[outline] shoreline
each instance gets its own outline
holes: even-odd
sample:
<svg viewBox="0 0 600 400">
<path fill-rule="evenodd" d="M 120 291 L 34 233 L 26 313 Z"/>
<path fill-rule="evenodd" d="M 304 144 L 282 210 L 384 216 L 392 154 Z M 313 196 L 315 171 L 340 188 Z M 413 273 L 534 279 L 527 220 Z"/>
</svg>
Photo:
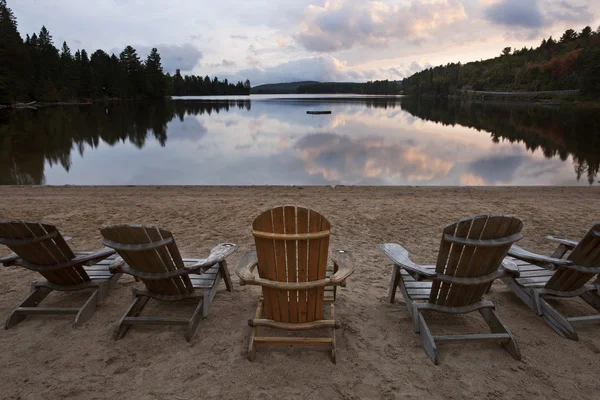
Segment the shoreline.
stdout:
<svg viewBox="0 0 600 400">
<path fill-rule="evenodd" d="M 444 399 L 450 394 L 467 399 L 499 397 L 542 399 L 594 399 L 600 380 L 598 375 L 600 347 L 597 324 L 577 324 L 579 342 L 561 338 L 499 281 L 495 281 L 487 298 L 497 302 L 502 319 L 515 336 L 524 359 L 516 361 L 497 343 L 440 345 L 440 366 L 433 365 L 420 345 L 404 303 L 399 296 L 394 305 L 385 301 L 392 268 L 379 250 L 380 243 L 401 242 L 415 263 L 435 263 L 443 227 L 457 219 L 484 214 L 511 214 L 524 221 L 523 237 L 519 247 L 549 255 L 556 247 L 544 237 L 548 235 L 580 239 L 599 218 L 600 187 L 445 187 L 257 186 L 0 186 L 0 218 L 48 222 L 56 225 L 63 235 L 74 238 L 68 243 L 75 250 L 102 249 L 99 230 L 106 225 L 130 223 L 159 226 L 172 232 L 183 257 L 205 257 L 216 243 L 235 242 L 240 248 L 227 259 L 234 292 L 226 292 L 222 284 L 193 342 L 185 341 L 183 328 L 159 326 L 133 327 L 122 341 L 112 340 L 113 329 L 131 302 L 131 289 L 138 286 L 131 277 L 122 277 L 88 323 L 73 330 L 70 316 L 31 316 L 10 330 L 0 330 L 0 362 L 4 366 L 3 389 L 4 397 L 83 398 L 298 398 L 315 397 L 337 399 L 406 397 Z M 287 204 L 302 205 L 322 213 L 332 223 L 330 253 L 342 248 L 353 253 L 356 269 L 345 288 L 339 288 L 335 314 L 342 326 L 337 332 L 337 364 L 332 364 L 326 351 L 285 347 L 260 349 L 253 364 L 246 359 L 250 329 L 246 322 L 254 314 L 260 289 L 240 285 L 234 271 L 244 252 L 253 248 L 251 221 L 266 209 Z M 31 281 L 42 279 L 38 274 L 17 266 L 0 268 L 0 317 L 4 318 L 26 297 Z M 477 313 L 458 316 L 427 314 L 433 334 L 486 332 L 487 326 Z M 147 314 L 187 316 L 194 312 L 195 303 L 170 304 L 151 301 Z M 44 302 L 44 306 L 75 304 L 85 298 L 74 293 L 52 294 Z M 562 300 L 569 315 L 589 314 L 591 308 L 580 300 Z M 0 245 L 0 257 L 10 253 Z"/>
</svg>

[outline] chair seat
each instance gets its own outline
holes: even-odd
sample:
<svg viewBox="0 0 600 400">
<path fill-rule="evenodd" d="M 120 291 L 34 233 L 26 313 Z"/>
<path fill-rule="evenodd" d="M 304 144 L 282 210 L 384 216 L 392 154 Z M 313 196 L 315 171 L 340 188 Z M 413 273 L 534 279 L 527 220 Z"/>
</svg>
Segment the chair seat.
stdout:
<svg viewBox="0 0 600 400">
<path fill-rule="evenodd" d="M 400 268 L 402 280 L 409 296 L 411 298 L 415 300 L 425 300 L 429 298 L 433 281 L 416 281 L 404 268 Z M 430 270 L 435 271 L 436 265 L 422 265 L 420 267 L 426 270 Z"/>
<path fill-rule="evenodd" d="M 519 268 L 520 277 L 515 279 L 521 286 L 533 288 L 543 288 L 555 272 L 532 264 L 525 261 L 515 259 L 511 257 L 506 258 L 516 263 Z"/>
<path fill-rule="evenodd" d="M 117 254 L 113 254 L 107 258 L 93 265 L 87 266 L 83 266 L 83 268 L 89 276 L 91 280 L 106 280 L 112 278 L 113 274 L 109 270 L 110 265 L 118 256 Z M 77 256 L 91 254 L 94 252 L 75 252 L 74 254 Z"/>
</svg>

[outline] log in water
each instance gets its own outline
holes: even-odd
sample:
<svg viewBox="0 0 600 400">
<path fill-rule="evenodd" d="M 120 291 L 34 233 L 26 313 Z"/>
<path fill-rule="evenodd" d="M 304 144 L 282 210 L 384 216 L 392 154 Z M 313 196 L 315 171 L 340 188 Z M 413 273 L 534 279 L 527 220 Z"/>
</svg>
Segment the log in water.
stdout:
<svg viewBox="0 0 600 400">
<path fill-rule="evenodd" d="M 307 114 L 316 115 L 321 115 L 330 114 L 333 112 L 329 111 L 307 111 Z"/>
</svg>

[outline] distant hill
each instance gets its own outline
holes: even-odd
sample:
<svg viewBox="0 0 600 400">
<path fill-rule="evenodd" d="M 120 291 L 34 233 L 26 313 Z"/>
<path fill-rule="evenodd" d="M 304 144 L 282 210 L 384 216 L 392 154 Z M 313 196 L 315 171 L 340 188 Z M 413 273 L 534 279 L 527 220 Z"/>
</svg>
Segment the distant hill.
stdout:
<svg viewBox="0 0 600 400">
<path fill-rule="evenodd" d="M 301 82 L 280 83 L 272 84 L 266 84 L 257 86 L 251 88 L 251 94 L 296 94 L 298 87 L 305 85 L 310 85 L 320 83 L 316 81 L 303 81 Z"/>
<path fill-rule="evenodd" d="M 386 81 L 372 81 L 359 83 L 347 82 L 321 82 L 309 81 L 286 83 L 268 84 L 251 88 L 251 94 L 376 94 L 393 95 L 398 94 L 401 88 L 401 82 L 384 80 Z"/>
</svg>

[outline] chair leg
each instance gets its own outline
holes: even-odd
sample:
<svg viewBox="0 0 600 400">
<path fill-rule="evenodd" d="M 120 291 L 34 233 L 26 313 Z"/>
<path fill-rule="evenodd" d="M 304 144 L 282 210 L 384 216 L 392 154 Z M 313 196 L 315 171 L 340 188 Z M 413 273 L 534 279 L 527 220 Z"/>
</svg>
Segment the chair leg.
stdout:
<svg viewBox="0 0 600 400">
<path fill-rule="evenodd" d="M 248 360 L 252 362 L 255 360 L 256 354 L 256 347 L 254 339 L 259 333 L 259 327 L 252 327 L 250 336 L 248 352 Z M 260 299 L 255 313 L 255 319 L 259 319 L 262 317 L 263 305 L 263 301 L 264 300 Z"/>
<path fill-rule="evenodd" d="M 435 365 L 439 365 L 439 360 L 438 356 L 437 347 L 429 329 L 421 312 L 418 312 L 417 316 L 419 325 L 419 334 L 421 343 L 425 351 Z"/>
<path fill-rule="evenodd" d="M 390 303 L 394 303 L 395 298 L 396 290 L 398 286 L 400 278 L 400 267 L 396 265 L 394 265 L 391 279 L 390 284 L 388 296 L 388 300 Z"/>
<path fill-rule="evenodd" d="M 76 316 L 73 326 L 75 328 L 88 321 L 95 312 L 97 307 L 99 298 L 99 294 L 104 288 L 98 288 L 100 289 L 95 289 L 86 302 L 80 309 Z"/>
<path fill-rule="evenodd" d="M 543 313 L 541 317 L 555 332 L 564 337 L 573 340 L 578 341 L 578 335 L 575 329 L 569 321 L 556 310 L 544 299 L 540 297 L 540 303 Z"/>
<path fill-rule="evenodd" d="M 51 294 L 52 289 L 45 287 L 37 287 L 33 282 L 30 293 L 26 299 L 13 310 L 7 319 L 5 323 L 5 329 L 9 329 L 13 327 L 25 319 L 27 315 L 21 314 L 16 310 L 21 307 L 35 307 L 39 305 L 43 299 L 47 297 L 50 292 Z"/>
<path fill-rule="evenodd" d="M 579 297 L 586 302 L 595 309 L 600 311 L 600 297 L 597 293 L 591 292 L 587 292 L 579 296 Z"/>
<path fill-rule="evenodd" d="M 129 329 L 130 329 L 131 325 L 124 323 L 125 318 L 130 317 L 136 317 L 140 315 L 143 309 L 149 301 L 149 297 L 143 296 L 139 296 L 134 294 L 134 298 L 130 306 L 126 312 L 120 320 L 114 334 L 114 340 L 119 340 L 123 338 Z"/>
<path fill-rule="evenodd" d="M 543 319 L 548 326 L 561 336 L 574 340 L 578 340 L 577 333 L 573 327 L 564 317 L 542 298 L 538 296 L 539 304 L 533 290 L 526 289 L 517 283 L 514 278 L 505 278 L 501 280 L 528 306 L 535 311 L 537 315 Z M 541 315 L 539 315 L 538 307 L 541 309 Z"/>
<path fill-rule="evenodd" d="M 201 299 L 194 312 L 190 320 L 187 331 L 185 336 L 187 341 L 190 342 L 194 336 L 197 331 L 200 324 L 204 317 L 202 313 L 204 300 Z"/>
<path fill-rule="evenodd" d="M 521 360 L 521 354 L 515 339 L 514 337 L 506 325 L 502 322 L 498 313 L 496 309 L 492 308 L 485 308 L 478 310 L 487 323 L 493 333 L 507 333 L 510 337 L 509 341 L 501 344 L 516 360 Z"/>
<path fill-rule="evenodd" d="M 332 336 L 331 351 L 331 358 L 333 363 L 336 364 L 336 328 L 332 326 L 331 331 Z M 331 304 L 331 319 L 335 321 L 335 317 L 334 306 L 335 305 Z"/>
<path fill-rule="evenodd" d="M 221 274 L 225 282 L 226 288 L 228 292 L 232 292 L 233 290 L 233 286 L 232 282 L 227 265 L 226 261 L 224 260 L 218 264 L 221 272 Z"/>
</svg>

